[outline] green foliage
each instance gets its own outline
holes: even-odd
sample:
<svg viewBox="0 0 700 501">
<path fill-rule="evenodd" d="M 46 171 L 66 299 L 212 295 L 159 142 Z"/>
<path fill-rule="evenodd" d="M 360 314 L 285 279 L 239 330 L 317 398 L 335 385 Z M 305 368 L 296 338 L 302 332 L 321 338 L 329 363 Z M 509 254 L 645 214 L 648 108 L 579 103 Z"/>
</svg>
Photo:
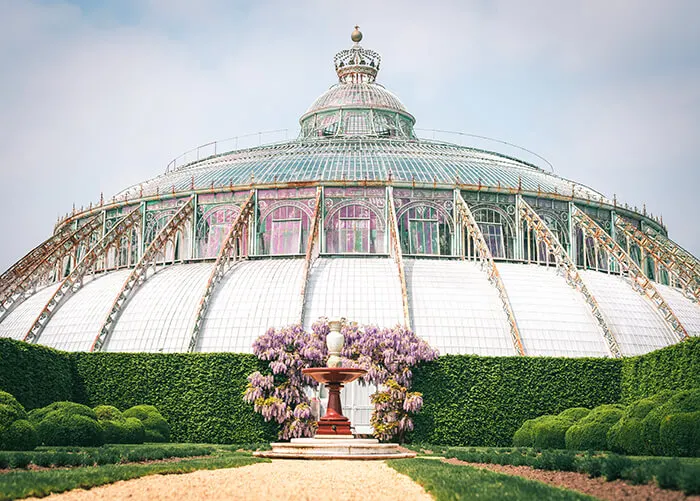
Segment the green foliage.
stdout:
<svg viewBox="0 0 700 501">
<path fill-rule="evenodd" d="M 39 345 L 30 344 L 6 338 L 0 338 L 0 389 L 11 394 L 27 409 L 32 409 L 44 406 L 55 401 L 74 399 L 73 391 L 75 381 L 73 375 L 73 365 L 69 354 Z"/>
<path fill-rule="evenodd" d="M 19 419 L 14 422 L 0 431 L 0 450 L 12 451 L 19 450 L 33 450 L 38 444 L 38 435 L 34 426 L 28 421 L 24 419 Z"/>
<path fill-rule="evenodd" d="M 534 444 L 533 429 L 536 422 L 538 418 L 530 419 L 525 421 L 518 430 L 514 433 L 513 440 L 513 447 L 532 447 Z"/>
<path fill-rule="evenodd" d="M 135 418 L 141 421 L 145 430 L 145 440 L 149 442 L 165 442 L 169 441 L 170 435 L 170 429 L 168 424 L 156 407 L 149 405 L 138 405 L 129 409 L 122 414 L 126 418 Z"/>
<path fill-rule="evenodd" d="M 608 445 L 607 435 L 610 429 L 619 421 L 623 414 L 621 406 L 615 405 L 602 405 L 593 409 L 588 415 L 572 425 L 566 432 L 565 437 L 565 444 L 567 449 L 576 450 L 606 450 Z"/>
<path fill-rule="evenodd" d="M 659 432 L 661 449 L 665 455 L 674 456 L 700 456 L 700 411 L 688 412 L 667 415 L 662 419 Z"/>
<path fill-rule="evenodd" d="M 669 398 L 671 392 L 664 391 L 649 398 L 641 399 L 629 405 L 620 420 L 612 426 L 607 435 L 608 445 L 608 449 L 617 453 L 622 453 L 636 455 L 643 455 L 645 450 L 644 441 L 642 435 L 642 419 L 653 409 Z"/>
<path fill-rule="evenodd" d="M 96 446 L 104 443 L 104 437 L 102 427 L 98 422 L 95 412 L 87 406 L 73 402 L 61 401 L 49 405 L 43 408 L 32 410 L 29 414 L 30 421 L 35 425 L 40 442 L 46 445 L 71 445 Z"/>
<path fill-rule="evenodd" d="M 660 430 L 662 421 L 668 416 L 675 414 L 688 413 L 692 413 L 700 410 L 700 388 L 692 390 L 679 391 L 664 403 L 653 409 L 645 416 L 642 422 L 642 438 L 644 442 L 645 453 L 652 455 L 665 455 L 666 452 L 661 441 Z M 666 443 L 670 445 L 672 443 L 675 430 L 680 431 L 680 429 L 674 425 L 668 428 Z"/>
<path fill-rule="evenodd" d="M 555 414 L 572 407 L 594 407 L 601 404 L 620 401 L 621 360 L 530 357 L 490 357 L 445 355 L 434 361 L 420 366 L 414 371 L 414 390 L 423 393 L 424 406 L 415 419 L 414 441 L 452 445 L 483 445 L 500 446 L 509 445 L 515 439 L 514 434 L 526 420 L 545 414 Z M 515 444 L 525 445 L 520 434 Z"/>
<path fill-rule="evenodd" d="M 224 443 L 245 443 L 269 441 L 276 437 L 276 423 L 264 423 L 262 417 L 243 401 L 242 395 L 248 383 L 247 375 L 264 367 L 254 355 L 233 353 L 215 354 L 186 353 L 180 354 L 113 353 L 73 353 L 77 377 L 82 385 L 76 393 L 81 401 L 93 406 L 107 404 L 122 409 L 146 403 L 155 406 L 170 425 L 170 439 L 174 441 Z"/>
<path fill-rule="evenodd" d="M 538 448 L 547 449 L 561 449 L 565 448 L 565 435 L 567 430 L 572 426 L 573 422 L 567 419 L 562 418 L 558 416 L 544 416 L 537 420 L 533 427 L 532 433 L 533 439 L 533 446 Z"/>
<path fill-rule="evenodd" d="M 103 430 L 105 443 L 118 444 L 138 444 L 143 443 L 146 437 L 146 430 L 141 420 L 136 417 L 125 417 L 115 406 L 102 405 L 95 407 L 94 411 Z M 165 441 L 163 440 L 152 440 L 155 441 Z"/>
<path fill-rule="evenodd" d="M 572 424 L 589 415 L 591 410 L 583 407 L 573 407 L 568 409 L 567 409 L 558 414 L 559 418 L 567 420 L 571 422 Z"/>
<path fill-rule="evenodd" d="M 621 478 L 624 470 L 629 468 L 632 464 L 629 458 L 615 454 L 609 454 L 605 459 L 602 464 L 601 472 L 607 481 L 612 481 Z"/>
<path fill-rule="evenodd" d="M 591 498 L 583 494 L 555 487 L 539 482 L 525 479 L 517 476 L 507 475 L 468 466 L 447 464 L 437 461 L 418 458 L 414 459 L 394 460 L 387 461 L 388 465 L 399 472 L 408 476 L 420 485 L 438 501 L 464 499 L 494 500 L 500 501 L 504 499 L 540 500 L 590 500 Z"/>
<path fill-rule="evenodd" d="M 36 430 L 32 424 L 27 421 L 28 416 L 23 406 L 10 394 L 0 390 L 0 450 L 12 451 L 17 450 L 31 450 L 35 448 L 38 442 Z"/>
<path fill-rule="evenodd" d="M 124 417 L 121 411 L 114 406 L 104 405 L 99 405 L 94 408 L 94 410 L 96 417 L 99 421 L 123 421 Z"/>
<path fill-rule="evenodd" d="M 623 402 L 629 403 L 665 390 L 675 391 L 700 387 L 700 337 L 694 337 L 669 347 L 640 356 L 622 359 L 621 396 Z"/>
</svg>

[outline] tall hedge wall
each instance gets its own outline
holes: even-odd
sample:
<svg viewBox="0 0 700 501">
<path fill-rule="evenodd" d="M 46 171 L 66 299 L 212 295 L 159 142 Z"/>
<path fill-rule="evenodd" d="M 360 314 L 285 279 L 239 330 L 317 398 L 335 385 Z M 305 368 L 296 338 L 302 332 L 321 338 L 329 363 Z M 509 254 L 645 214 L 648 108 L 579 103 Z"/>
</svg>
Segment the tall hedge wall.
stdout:
<svg viewBox="0 0 700 501">
<path fill-rule="evenodd" d="M 68 400 L 74 400 L 74 380 L 73 365 L 69 354 L 38 345 L 33 345 L 5 338 L 0 338 L 0 390 L 10 392 L 28 410 L 47 405 L 55 401 Z"/>
<path fill-rule="evenodd" d="M 555 414 L 569 407 L 581 406 L 591 408 L 603 403 L 617 403 L 620 398 L 621 364 L 619 360 L 603 359 L 582 359 L 510 357 L 443 356 L 436 361 L 425 365 L 415 371 L 414 389 L 423 393 L 424 407 L 416 417 L 413 440 L 418 441 L 451 445 L 471 445 L 510 446 L 514 433 L 525 420 L 545 414 Z"/>
<path fill-rule="evenodd" d="M 413 440 L 456 445 L 510 445 L 514 431 L 526 420 L 544 414 L 552 414 L 573 406 L 593 407 L 603 403 L 627 402 L 667 389 L 700 388 L 700 339 L 696 338 L 643 356 L 620 360 L 510 357 L 444 356 L 415 370 L 414 389 L 423 392 L 425 405 L 415 421 Z M 0 339 L 0 389 L 12 393 L 28 409 L 39 407 L 58 400 L 71 400 L 89 405 L 108 404 L 123 409 L 141 403 L 156 405 L 171 424 L 173 440 L 199 442 L 249 442 L 273 440 L 276 436 L 276 426 L 264 422 L 241 397 L 248 374 L 265 366 L 252 355 L 228 353 L 222 354 L 67 353 L 7 339 Z"/>
<path fill-rule="evenodd" d="M 622 403 L 627 403 L 652 395 L 662 390 L 680 390 L 700 387 L 700 338 L 696 337 L 663 349 L 652 352 L 644 355 L 623 360 L 621 390 Z"/>
<path fill-rule="evenodd" d="M 87 353 L 73 353 L 77 378 L 76 399 L 90 406 L 102 404 L 112 405 L 122 410 L 137 404 L 151 404 L 157 407 L 171 425 L 171 440 L 185 442 L 242 443 L 268 441 L 276 438 L 276 428 L 262 419 L 242 398 L 249 374 L 264 367 L 254 355 L 229 353 L 213 354 Z"/>
</svg>

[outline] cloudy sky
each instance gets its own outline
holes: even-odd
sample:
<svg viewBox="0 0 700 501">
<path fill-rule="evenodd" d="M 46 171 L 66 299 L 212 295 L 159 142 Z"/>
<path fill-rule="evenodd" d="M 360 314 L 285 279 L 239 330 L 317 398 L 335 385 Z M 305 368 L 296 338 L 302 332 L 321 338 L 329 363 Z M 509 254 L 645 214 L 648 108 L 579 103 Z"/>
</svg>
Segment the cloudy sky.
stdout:
<svg viewBox="0 0 700 501">
<path fill-rule="evenodd" d="M 295 136 L 299 117 L 314 99 L 334 82 L 332 54 L 350 46 L 349 34 L 356 23 L 365 34 L 363 45 L 381 52 L 384 61 L 378 80 L 398 95 L 417 119 L 417 127 L 453 130 L 494 137 L 525 146 L 548 158 L 558 174 L 590 186 L 611 197 L 662 215 L 672 238 L 700 257 L 698 221 L 700 110 L 700 3 L 695 0 L 583 0 L 361 1 L 238 2 L 227 0 L 158 0 L 68 1 L 0 0 L 0 69 L 0 236 L 0 271 L 6 268 L 51 234 L 56 218 L 71 209 L 112 195 L 126 187 L 163 172 L 170 158 L 196 145 L 216 139 L 276 129 L 287 129 Z"/>
</svg>

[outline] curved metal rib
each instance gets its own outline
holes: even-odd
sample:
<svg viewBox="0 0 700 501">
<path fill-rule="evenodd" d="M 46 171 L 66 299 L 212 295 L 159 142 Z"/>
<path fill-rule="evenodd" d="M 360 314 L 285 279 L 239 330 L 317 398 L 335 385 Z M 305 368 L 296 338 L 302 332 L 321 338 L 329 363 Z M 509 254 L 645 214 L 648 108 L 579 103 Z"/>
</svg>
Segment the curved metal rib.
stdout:
<svg viewBox="0 0 700 501">
<path fill-rule="evenodd" d="M 232 257 L 235 262 L 236 258 L 236 243 L 241 240 L 244 234 L 244 228 L 247 227 L 250 216 L 255 206 L 255 193 L 252 189 L 250 194 L 241 207 L 239 214 L 233 223 L 220 250 L 207 283 L 206 287 L 199 304 L 191 337 L 188 347 L 189 352 L 195 351 L 203 322 L 216 284 L 218 283 L 228 270 L 227 266 Z"/>
<path fill-rule="evenodd" d="M 50 272 L 52 268 L 66 256 L 73 252 L 81 243 L 90 242 L 91 235 L 102 228 L 101 216 L 97 215 L 88 220 L 84 225 L 67 235 L 63 235 L 59 242 L 53 245 L 44 246 L 45 252 L 41 255 L 36 254 L 36 259 L 33 258 L 21 266 L 23 273 L 19 275 L 19 268 L 17 268 L 18 274 L 8 280 L 7 284 L 3 284 L 3 291 L 0 295 L 0 322 L 4 319 L 9 313 L 26 299 L 46 274 Z"/>
<path fill-rule="evenodd" d="M 623 357 L 619 345 L 602 312 L 596 300 L 584 283 L 574 263 L 566 252 L 556 236 L 527 202 L 518 196 L 520 216 L 537 235 L 539 240 L 545 243 L 550 253 L 554 256 L 557 268 L 563 275 L 567 283 L 582 294 L 593 315 L 602 329 L 605 340 L 612 355 L 617 358 Z"/>
<path fill-rule="evenodd" d="M 686 295 L 696 302 L 700 303 L 700 270 L 694 270 L 692 261 L 686 257 L 677 246 L 674 253 L 673 242 L 667 239 L 662 240 L 660 235 L 655 235 L 644 233 L 618 214 L 615 219 L 615 226 L 639 246 L 658 263 L 666 267 L 677 279 Z"/>
<path fill-rule="evenodd" d="M 398 235 L 398 225 L 393 195 L 393 187 L 388 187 L 389 222 L 391 246 L 393 252 L 393 256 L 397 265 L 401 287 L 403 311 L 405 324 L 408 329 L 411 329 L 410 313 L 405 275 L 405 270 L 403 262 L 401 246 Z"/>
<path fill-rule="evenodd" d="M 54 252 L 61 247 L 62 243 L 75 232 L 71 229 L 70 225 L 66 225 L 61 228 L 59 232 L 50 237 L 20 259 L 0 276 L 0 303 L 7 299 L 5 291 L 24 278 L 28 269 L 33 269 Z M 95 216 L 91 219 L 99 218 L 99 216 Z"/>
<path fill-rule="evenodd" d="M 193 204 L 194 194 L 186 202 L 172 217 L 154 238 L 135 267 L 125 281 L 113 304 L 107 317 L 91 346 L 90 351 L 99 351 L 112 331 L 117 319 L 126 303 L 140 285 L 146 280 L 147 271 L 156 261 L 157 257 L 166 244 L 187 221 L 194 212 Z"/>
<path fill-rule="evenodd" d="M 141 220 L 140 210 L 137 208 L 127 215 L 120 219 L 108 233 L 90 249 L 63 281 L 59 287 L 46 304 L 23 339 L 26 342 L 36 343 L 41 334 L 53 315 L 70 296 L 81 288 L 83 278 L 92 268 L 99 257 L 105 254 L 110 247 L 119 241 L 122 236 Z"/>
<path fill-rule="evenodd" d="M 323 189 L 319 186 L 317 190 L 315 202 L 316 203 L 313 216 L 311 230 L 309 234 L 306 248 L 304 269 L 303 270 L 303 279 L 300 297 L 301 304 L 300 311 L 300 324 L 304 326 L 305 308 L 305 296 L 308 283 L 308 278 L 311 267 L 319 254 L 318 250 L 315 245 L 316 237 L 319 231 L 322 207 L 321 198 Z"/>
<path fill-rule="evenodd" d="M 474 242 L 481 266 L 486 272 L 490 281 L 497 289 L 500 300 L 501 300 L 503 309 L 506 314 L 509 324 L 512 341 L 515 349 L 518 355 L 524 356 L 525 352 L 515 317 L 506 290 L 487 244 L 479 227 L 465 200 L 458 191 L 455 196 L 458 211 L 461 217 L 461 222 Z"/>
<path fill-rule="evenodd" d="M 629 275 L 636 290 L 653 302 L 655 306 L 676 335 L 682 340 L 689 337 L 687 332 L 671 308 L 659 293 L 652 283 L 643 273 L 639 267 L 613 238 L 578 207 L 573 206 L 572 219 L 579 225 L 586 235 L 591 237 L 613 257 L 618 261 L 623 272 Z"/>
</svg>

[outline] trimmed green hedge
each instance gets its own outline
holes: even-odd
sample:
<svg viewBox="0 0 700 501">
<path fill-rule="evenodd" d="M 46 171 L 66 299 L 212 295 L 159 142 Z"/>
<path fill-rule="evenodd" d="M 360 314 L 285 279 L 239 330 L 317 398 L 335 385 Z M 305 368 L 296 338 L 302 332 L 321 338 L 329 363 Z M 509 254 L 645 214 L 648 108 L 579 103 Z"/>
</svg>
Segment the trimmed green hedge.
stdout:
<svg viewBox="0 0 700 501">
<path fill-rule="evenodd" d="M 72 353 L 79 385 L 76 389 L 76 401 L 85 402 L 88 406 L 111 405 L 124 411 L 132 406 L 145 404 L 155 406 L 170 425 L 170 439 L 177 442 L 216 443 L 248 443 L 269 441 L 276 439 L 276 425 L 264 422 L 242 398 L 249 374 L 257 370 L 264 370 L 264 365 L 253 355 L 232 353 L 216 354 Z"/>
<path fill-rule="evenodd" d="M 630 402 L 666 390 L 700 387 L 700 339 L 695 338 L 656 352 L 628 359 L 578 359 L 535 357 L 444 356 L 415 370 L 414 389 L 423 393 L 424 408 L 416 417 L 413 440 L 440 444 L 509 446 L 515 432 L 526 420 L 546 414 L 556 414 L 570 407 L 593 408 L 605 403 Z M 0 389 L 11 393 L 29 410 L 57 401 L 68 400 L 91 406 L 112 405 L 123 411 L 135 405 L 155 405 L 171 426 L 171 441 L 226 443 L 248 443 L 276 439 L 276 424 L 264 422 L 242 398 L 249 374 L 257 370 L 266 371 L 266 365 L 252 355 L 231 353 L 217 354 L 67 353 L 7 339 L 0 339 Z M 667 435 L 678 428 L 682 424 L 680 419 L 667 425 Z"/>
<path fill-rule="evenodd" d="M 620 396 L 621 364 L 619 360 L 603 359 L 576 359 L 533 357 L 488 357 L 447 355 L 414 370 L 414 390 L 423 393 L 424 407 L 415 418 L 415 430 L 412 437 L 414 441 L 451 445 L 510 446 L 514 432 L 527 420 L 546 414 L 556 414 L 570 407 L 595 407 L 601 404 L 619 402 Z"/>
<path fill-rule="evenodd" d="M 75 383 L 73 371 L 73 365 L 70 354 L 42 346 L 29 344 L 6 338 L 0 338 L 0 389 L 11 394 L 28 410 L 45 406 L 56 401 L 73 400 Z"/>
<path fill-rule="evenodd" d="M 700 387 L 700 337 L 694 337 L 669 347 L 640 356 L 624 359 L 622 363 L 622 370 L 621 393 L 622 402 L 627 404 L 640 399 L 645 398 L 665 390 L 675 391 Z"/>
</svg>

